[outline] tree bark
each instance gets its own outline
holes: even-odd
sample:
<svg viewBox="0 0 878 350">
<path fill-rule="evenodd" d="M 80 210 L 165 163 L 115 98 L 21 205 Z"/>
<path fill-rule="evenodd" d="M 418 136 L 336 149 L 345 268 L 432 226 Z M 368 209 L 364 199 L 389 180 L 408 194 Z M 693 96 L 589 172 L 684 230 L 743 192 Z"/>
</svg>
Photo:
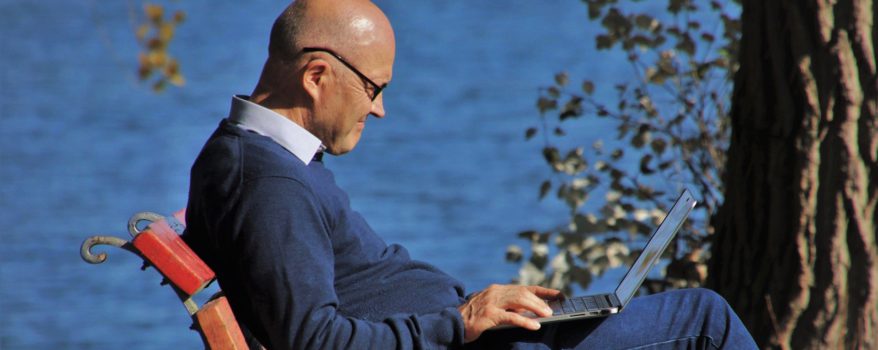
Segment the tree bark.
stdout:
<svg viewBox="0 0 878 350">
<path fill-rule="evenodd" d="M 746 324 L 761 348 L 878 349 L 878 248 L 876 235 L 878 200 L 878 77 L 876 73 L 876 3 L 872 0 L 743 0 L 741 48 L 732 101 L 732 132 L 726 167 L 724 202 L 713 219 L 714 235 L 708 285 L 724 295 Z"/>
</svg>

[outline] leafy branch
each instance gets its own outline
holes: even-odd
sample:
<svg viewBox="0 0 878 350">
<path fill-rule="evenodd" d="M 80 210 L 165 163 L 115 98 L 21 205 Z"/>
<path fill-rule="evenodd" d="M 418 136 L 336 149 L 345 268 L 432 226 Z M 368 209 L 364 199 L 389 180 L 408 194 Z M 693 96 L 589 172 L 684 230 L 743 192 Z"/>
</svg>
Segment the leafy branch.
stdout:
<svg viewBox="0 0 878 350">
<path fill-rule="evenodd" d="M 152 82 L 153 91 L 162 91 L 170 84 L 177 86 L 185 85 L 185 80 L 180 70 L 179 62 L 169 54 L 168 48 L 175 34 L 176 28 L 185 20 L 185 12 L 178 10 L 166 18 L 164 6 L 152 3 L 144 3 L 144 17 L 136 28 L 135 34 L 141 49 L 138 59 L 139 64 L 138 71 L 139 80 L 145 82 Z"/>
<path fill-rule="evenodd" d="M 543 156 L 551 170 L 551 176 L 540 184 L 539 197 L 543 200 L 554 188 L 555 198 L 563 202 L 569 210 L 569 220 L 563 225 L 545 231 L 528 230 L 518 235 L 530 245 L 530 255 L 526 258 L 522 247 L 512 246 L 507 249 L 507 261 L 522 264 L 516 282 L 549 286 L 570 292 L 575 283 L 586 289 L 594 278 L 613 268 L 632 263 L 639 253 L 638 247 L 662 220 L 666 207 L 683 185 L 700 194 L 700 205 L 681 231 L 667 253 L 666 280 L 648 280 L 645 287 L 653 292 L 669 288 L 700 285 L 706 278 L 706 253 L 712 232 L 709 221 L 722 199 L 722 177 L 730 131 L 728 103 L 732 76 L 738 67 L 734 59 L 740 32 L 740 22 L 727 12 L 723 3 L 712 1 L 706 4 L 688 0 L 668 0 L 665 13 L 658 17 L 652 15 L 648 5 L 635 0 L 625 2 L 624 10 L 619 0 L 584 0 L 591 21 L 599 21 L 604 31 L 595 37 L 597 49 L 604 51 L 621 50 L 632 68 L 632 77 L 615 83 L 612 87 L 616 97 L 613 104 L 601 102 L 595 92 L 605 87 L 585 78 L 578 87 L 572 87 L 567 73 L 557 73 L 552 85 L 542 89 L 536 103 L 541 123 L 524 131 L 527 140 L 541 133 L 544 144 Z M 609 119 L 617 131 L 614 141 L 595 140 L 588 154 L 582 146 L 562 150 L 551 142 L 568 134 L 563 126 L 570 122 L 586 123 L 596 118 Z M 594 193 L 603 193 L 603 201 L 597 210 L 586 210 L 586 204 Z"/>
</svg>

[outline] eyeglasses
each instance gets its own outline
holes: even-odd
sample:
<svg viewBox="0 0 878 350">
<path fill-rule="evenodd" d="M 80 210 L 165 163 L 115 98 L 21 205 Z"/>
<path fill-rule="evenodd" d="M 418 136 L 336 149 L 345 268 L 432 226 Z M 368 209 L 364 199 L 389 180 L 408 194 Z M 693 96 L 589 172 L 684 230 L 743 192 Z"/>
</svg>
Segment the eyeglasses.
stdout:
<svg viewBox="0 0 878 350">
<path fill-rule="evenodd" d="M 369 78 L 340 56 L 331 50 L 322 48 L 307 47 L 302 49 L 302 52 L 306 53 L 311 52 L 322 52 L 330 54 L 365 81 L 373 88 L 371 94 L 367 93 L 373 102 L 381 92 L 387 87 L 386 83 L 380 86 Z"/>
</svg>

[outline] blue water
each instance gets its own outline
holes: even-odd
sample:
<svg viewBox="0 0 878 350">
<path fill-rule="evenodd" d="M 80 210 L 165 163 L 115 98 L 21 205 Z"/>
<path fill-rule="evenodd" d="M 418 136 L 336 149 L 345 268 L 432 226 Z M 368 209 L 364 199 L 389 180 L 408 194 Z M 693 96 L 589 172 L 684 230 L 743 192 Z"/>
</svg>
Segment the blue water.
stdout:
<svg viewBox="0 0 878 350">
<path fill-rule="evenodd" d="M 139 261 L 127 253 L 112 250 L 109 262 L 96 266 L 85 264 L 78 255 L 80 241 L 92 234 L 125 235 L 125 222 L 133 212 L 149 210 L 167 213 L 185 206 L 189 166 L 208 135 L 227 111 L 231 95 L 251 92 L 264 60 L 270 23 L 285 3 L 265 0 L 243 2 L 190 0 L 169 3 L 189 13 L 170 50 L 181 60 L 187 86 L 155 95 L 135 78 L 136 50 L 128 1 L 2 1 L 0 7 L 0 178 L 0 349 L 118 349 L 199 348 L 201 340 L 187 328 L 191 322 L 169 288 L 159 287 L 155 271 L 139 272 Z M 363 140 L 352 154 L 326 160 L 358 209 L 386 241 L 404 244 L 415 258 L 428 261 L 462 280 L 471 291 L 496 282 L 508 282 L 518 268 L 503 261 L 506 245 L 522 243 L 514 235 L 524 229 L 552 227 L 564 221 L 565 209 L 556 203 L 536 201 L 538 183 L 549 174 L 540 154 L 541 143 L 523 141 L 524 129 L 537 123 L 536 99 L 539 87 L 549 85 L 558 69 L 567 69 L 573 76 L 612 81 L 628 69 L 593 53 L 594 26 L 586 22 L 586 8 L 578 1 L 436 1 L 378 1 L 395 27 L 398 49 L 393 82 L 384 95 L 388 118 L 368 121 Z M 577 131 L 585 145 L 607 130 L 598 125 Z"/>
</svg>

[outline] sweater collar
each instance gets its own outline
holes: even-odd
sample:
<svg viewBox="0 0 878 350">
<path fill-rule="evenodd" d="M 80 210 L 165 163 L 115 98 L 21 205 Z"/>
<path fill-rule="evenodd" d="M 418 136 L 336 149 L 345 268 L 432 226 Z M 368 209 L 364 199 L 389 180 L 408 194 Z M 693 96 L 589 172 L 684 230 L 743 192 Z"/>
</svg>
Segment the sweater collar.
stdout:
<svg viewBox="0 0 878 350">
<path fill-rule="evenodd" d="M 230 122 L 241 128 L 270 138 L 294 155 L 307 165 L 323 151 L 324 147 L 319 139 L 301 126 L 277 113 L 256 103 L 249 101 L 249 96 L 241 95 L 233 95 L 229 118 Z"/>
</svg>

